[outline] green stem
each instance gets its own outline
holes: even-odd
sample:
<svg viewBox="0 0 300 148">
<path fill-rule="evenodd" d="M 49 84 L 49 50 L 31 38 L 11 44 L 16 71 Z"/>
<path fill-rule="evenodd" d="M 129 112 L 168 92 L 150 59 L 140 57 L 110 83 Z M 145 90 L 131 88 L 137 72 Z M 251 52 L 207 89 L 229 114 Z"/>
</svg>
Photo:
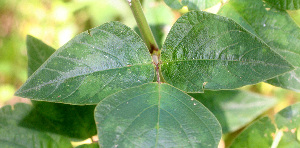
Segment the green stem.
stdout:
<svg viewBox="0 0 300 148">
<path fill-rule="evenodd" d="M 130 7 L 137 23 L 139 29 L 141 33 L 143 39 L 148 49 L 152 56 L 153 62 L 156 67 L 155 70 L 156 70 L 157 80 L 158 83 L 163 82 L 165 82 L 164 78 L 162 76 L 160 68 L 161 67 L 160 64 L 160 54 L 161 50 L 159 49 L 154 37 L 143 12 L 141 4 L 139 0 L 128 0 Z"/>
</svg>

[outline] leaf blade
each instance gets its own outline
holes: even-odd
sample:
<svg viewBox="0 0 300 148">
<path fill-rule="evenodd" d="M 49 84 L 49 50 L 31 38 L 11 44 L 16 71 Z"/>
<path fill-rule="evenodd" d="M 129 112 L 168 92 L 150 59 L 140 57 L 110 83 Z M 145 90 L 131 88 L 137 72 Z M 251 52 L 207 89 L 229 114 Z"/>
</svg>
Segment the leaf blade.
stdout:
<svg viewBox="0 0 300 148">
<path fill-rule="evenodd" d="M 221 130 L 217 121 L 211 113 L 200 103 L 182 92 L 171 86 L 166 84 L 149 83 L 137 87 L 128 89 L 117 93 L 101 101 L 97 106 L 95 112 L 95 117 L 98 130 L 98 135 L 101 145 L 105 147 L 117 146 L 124 147 L 132 146 L 139 147 L 158 147 L 162 146 L 187 147 L 192 147 L 199 146 L 208 147 L 208 145 L 217 146 L 221 135 Z"/>
<path fill-rule="evenodd" d="M 212 90 L 227 89 L 231 89 L 260 82 L 291 70 L 294 68 L 279 55 L 271 50 L 269 47 L 258 38 L 251 34 L 236 23 L 233 20 L 204 12 L 193 11 L 186 14 L 179 18 L 172 28 L 163 46 L 162 55 L 162 71 L 165 81 L 187 92 L 203 92 L 203 88 Z"/>
<path fill-rule="evenodd" d="M 170 7 L 174 9 L 180 9 L 184 6 L 187 6 L 189 10 L 203 10 L 211 7 L 215 5 L 219 2 L 221 1 L 219 0 L 181 0 L 183 1 L 175 0 L 164 0 L 166 4 Z"/>
<path fill-rule="evenodd" d="M 136 86 L 153 80 L 154 74 L 153 66 L 151 62 L 152 60 L 149 53 L 141 39 L 129 27 L 117 22 L 111 22 L 92 29 L 88 32 L 84 32 L 74 38 L 55 52 L 37 71 L 34 75 L 30 77 L 27 81 L 16 93 L 16 95 L 37 100 L 43 100 L 67 103 L 76 104 L 96 104 L 104 97 L 120 90 L 130 87 Z"/>
</svg>

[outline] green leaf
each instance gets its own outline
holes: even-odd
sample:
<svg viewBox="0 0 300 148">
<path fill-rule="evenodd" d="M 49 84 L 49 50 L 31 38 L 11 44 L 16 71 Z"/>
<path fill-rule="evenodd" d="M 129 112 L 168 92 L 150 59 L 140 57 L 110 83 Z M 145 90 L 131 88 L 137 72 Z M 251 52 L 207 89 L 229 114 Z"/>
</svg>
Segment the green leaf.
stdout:
<svg viewBox="0 0 300 148">
<path fill-rule="evenodd" d="M 300 9 L 300 0 L 265 0 L 266 2 L 275 7 L 282 10 L 295 10 Z"/>
<path fill-rule="evenodd" d="M 86 144 L 75 147 L 76 148 L 99 148 L 99 147 L 98 143 L 93 143 L 91 144 Z"/>
<path fill-rule="evenodd" d="M 128 27 L 118 22 L 110 22 L 82 33 L 77 36 L 60 48 L 36 71 L 16 93 L 16 95 L 36 100 L 41 100 L 74 104 L 95 104 L 107 96 L 118 91 L 152 81 L 154 77 L 154 71 L 151 57 L 146 47 L 141 38 Z"/>
<path fill-rule="evenodd" d="M 300 103 L 298 103 L 287 107 L 279 112 L 275 115 L 275 121 L 279 129 L 287 127 L 289 129 L 298 128 L 300 125 Z"/>
<path fill-rule="evenodd" d="M 223 134 L 226 133 L 235 131 L 239 129 L 249 123 L 256 118 L 261 114 L 276 104 L 276 100 L 272 98 L 249 92 L 237 90 L 224 90 L 222 91 L 205 91 L 205 93 L 201 93 L 189 94 L 190 95 L 199 101 L 211 111 L 216 117 L 220 123 L 222 127 Z"/>
<path fill-rule="evenodd" d="M 170 7 L 174 9 L 180 9 L 184 6 L 186 6 L 190 9 L 188 10 L 203 10 L 207 8 L 209 8 L 215 5 L 219 2 L 221 1 L 219 0 L 182 0 L 181 2 L 178 0 L 164 0 L 166 4 Z"/>
<path fill-rule="evenodd" d="M 233 142 L 230 147 L 231 148 L 243 148 L 241 147 L 250 148 L 259 148 L 257 147 L 264 148 L 270 148 L 273 142 L 272 137 L 272 135 L 274 135 L 276 131 L 275 127 L 272 123 L 269 117 L 264 117 L 255 122 L 245 129 Z"/>
<path fill-rule="evenodd" d="M 266 80 L 291 70 L 294 68 L 279 55 L 273 51 L 264 43 L 259 39 L 244 29 L 232 20 L 227 18 L 204 12 L 194 11 L 186 14 L 179 18 L 170 31 L 164 44 L 161 57 L 163 62 L 161 68 L 165 81 L 182 90 L 189 92 L 202 92 L 204 88 L 212 90 L 227 89 L 232 89 L 246 85 L 253 84 Z"/>
<path fill-rule="evenodd" d="M 0 142 L 1 148 L 9 148 L 16 147 L 14 148 L 27 147 L 38 147 L 36 148 L 43 147 L 56 148 L 63 147 L 61 148 L 68 147 L 72 147 L 72 146 L 68 138 L 61 136 L 44 132 L 42 132 L 35 130 L 29 129 L 22 127 L 19 125 L 23 118 L 26 117 L 31 110 L 32 108 L 30 105 L 26 104 L 16 104 L 13 108 L 10 106 L 5 106 L 0 109 Z"/>
<path fill-rule="evenodd" d="M 62 104 L 47 102 L 36 101 L 32 101 L 33 107 L 28 116 L 23 119 L 20 123 L 25 127 L 42 131 L 46 131 L 62 135 L 65 135 L 69 137 L 85 139 L 97 134 L 95 122 L 94 117 L 94 110 L 95 106 L 76 106 L 72 105 Z M 28 65 L 28 74 L 29 76 L 41 66 L 55 51 L 55 50 L 41 41 L 31 36 L 27 36 L 27 43 Z"/>
<path fill-rule="evenodd" d="M 32 36 L 28 35 L 27 36 L 26 41 L 28 60 L 28 76 L 30 76 L 46 61 L 55 51 L 55 49 L 47 45 L 38 39 Z"/>
<path fill-rule="evenodd" d="M 102 100 L 97 106 L 95 110 L 95 116 L 98 132 L 99 142 L 101 147 L 185 147 L 217 147 L 221 137 L 221 128 L 218 122 L 211 112 L 199 102 L 193 98 L 179 90 L 167 84 L 149 83 L 143 85 L 118 92 Z"/>
<path fill-rule="evenodd" d="M 231 18 L 241 25 L 249 31 L 260 38 L 279 54 L 284 58 L 296 68 L 295 70 L 277 77 L 268 81 L 267 82 L 273 85 L 292 90 L 300 92 L 300 40 L 300 29 L 287 12 L 278 10 L 273 8 L 269 5 L 264 3 L 260 0 L 230 0 L 218 13 L 224 16 Z"/>
<path fill-rule="evenodd" d="M 267 147 L 290 148 L 296 148 L 300 146 L 300 141 L 297 140 L 297 131 L 300 127 L 300 103 L 297 103 L 286 108 L 282 110 L 275 115 L 275 119 L 276 127 L 271 121 L 269 117 L 265 117 L 256 121 L 244 130 L 234 141 L 230 147 L 238 147 L 236 148 L 243 147 L 254 147 L 252 148 L 261 147 Z"/>
</svg>

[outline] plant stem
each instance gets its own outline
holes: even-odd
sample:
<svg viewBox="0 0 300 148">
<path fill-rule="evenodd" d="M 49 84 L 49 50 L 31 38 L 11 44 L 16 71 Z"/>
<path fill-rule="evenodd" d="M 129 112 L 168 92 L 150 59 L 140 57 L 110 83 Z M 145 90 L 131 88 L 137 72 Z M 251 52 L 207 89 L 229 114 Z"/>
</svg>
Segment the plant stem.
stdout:
<svg viewBox="0 0 300 148">
<path fill-rule="evenodd" d="M 163 82 L 165 82 L 161 74 L 160 67 L 160 49 L 159 49 L 154 37 L 143 12 L 141 4 L 139 0 L 128 0 L 129 4 L 136 21 L 141 34 L 144 41 L 152 57 L 154 65 L 156 66 L 155 71 L 156 69 L 157 81 L 158 83 Z"/>
</svg>

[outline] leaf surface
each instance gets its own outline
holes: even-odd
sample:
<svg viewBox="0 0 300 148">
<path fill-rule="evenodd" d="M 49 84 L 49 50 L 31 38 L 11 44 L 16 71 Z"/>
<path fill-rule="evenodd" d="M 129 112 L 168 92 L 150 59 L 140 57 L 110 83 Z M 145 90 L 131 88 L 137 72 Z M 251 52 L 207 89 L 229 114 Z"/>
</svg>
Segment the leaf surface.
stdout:
<svg viewBox="0 0 300 148">
<path fill-rule="evenodd" d="M 73 104 L 95 104 L 107 96 L 118 91 L 152 81 L 154 76 L 154 71 L 151 57 L 145 45 L 139 36 L 126 26 L 118 22 L 110 22 L 82 33 L 77 36 L 60 48 L 36 71 L 16 93 L 16 95 L 36 100 L 42 100 L 54 102 L 59 102 Z"/>
<path fill-rule="evenodd" d="M 224 17 L 204 12 L 192 11 L 179 18 L 170 31 L 163 46 L 162 55 L 162 64 L 161 68 L 165 81 L 182 90 L 189 92 L 202 92 L 204 88 L 212 90 L 227 89 L 232 89 L 246 85 L 253 84 L 266 80 L 294 69 L 293 67 L 279 55 L 273 51 L 264 43 L 259 39 L 244 29 L 232 20 Z"/>
<path fill-rule="evenodd" d="M 299 92 L 300 90 L 300 29 L 299 27 L 288 14 L 286 11 L 281 11 L 277 9 L 273 8 L 269 5 L 260 0 L 230 0 L 218 13 L 221 15 L 231 18 L 241 25 L 249 31 L 260 38 L 274 50 L 295 67 L 296 69 L 287 73 L 267 81 L 269 83 L 276 86 L 292 90 Z"/>
<path fill-rule="evenodd" d="M 26 128 L 19 125 L 23 118 L 26 117 L 31 110 L 32 106 L 27 104 L 23 104 L 19 103 L 21 104 L 16 104 L 13 108 L 10 106 L 5 106 L 0 109 L 0 142 L 1 148 L 10 148 L 31 147 L 35 147 L 40 148 L 47 147 L 52 148 L 50 147 L 57 148 L 72 147 L 72 146 L 69 139 L 65 137 L 58 135 L 52 134 L 31 129 Z"/>
<path fill-rule="evenodd" d="M 265 0 L 266 2 L 275 7 L 282 10 L 295 10 L 300 9 L 300 0 Z"/>
<path fill-rule="evenodd" d="M 271 122 L 270 118 L 266 117 L 260 119 L 256 121 L 244 130 L 234 141 L 230 147 L 236 148 L 243 147 L 267 147 L 290 148 L 296 148 L 300 146 L 300 142 L 297 138 L 297 132 L 300 127 L 300 121 L 299 123 L 300 115 L 300 103 L 297 103 L 287 107 L 279 112 L 275 116 L 275 120 L 276 126 Z"/>
<path fill-rule="evenodd" d="M 238 90 L 222 90 L 220 91 L 205 91 L 205 93 L 200 93 L 188 94 L 190 95 L 199 101 L 211 111 L 216 117 L 222 126 L 222 130 L 223 134 L 230 132 L 234 132 L 252 121 L 264 112 L 276 104 L 276 100 L 272 98 L 249 92 Z"/>
<path fill-rule="evenodd" d="M 175 88 L 167 84 L 149 83 L 136 87 L 121 91 L 102 100 L 97 106 L 95 110 L 95 116 L 98 132 L 99 142 L 101 147 L 173 147 L 217 147 L 221 137 L 221 128 L 218 122 L 211 112 L 199 102 L 190 96 Z"/>
<path fill-rule="evenodd" d="M 180 9 L 184 6 L 186 6 L 190 9 L 188 10 L 203 10 L 207 8 L 209 8 L 215 5 L 219 2 L 221 1 L 219 0 L 181 0 L 183 1 L 175 0 L 164 0 L 166 4 L 170 7 L 174 9 Z"/>
</svg>

